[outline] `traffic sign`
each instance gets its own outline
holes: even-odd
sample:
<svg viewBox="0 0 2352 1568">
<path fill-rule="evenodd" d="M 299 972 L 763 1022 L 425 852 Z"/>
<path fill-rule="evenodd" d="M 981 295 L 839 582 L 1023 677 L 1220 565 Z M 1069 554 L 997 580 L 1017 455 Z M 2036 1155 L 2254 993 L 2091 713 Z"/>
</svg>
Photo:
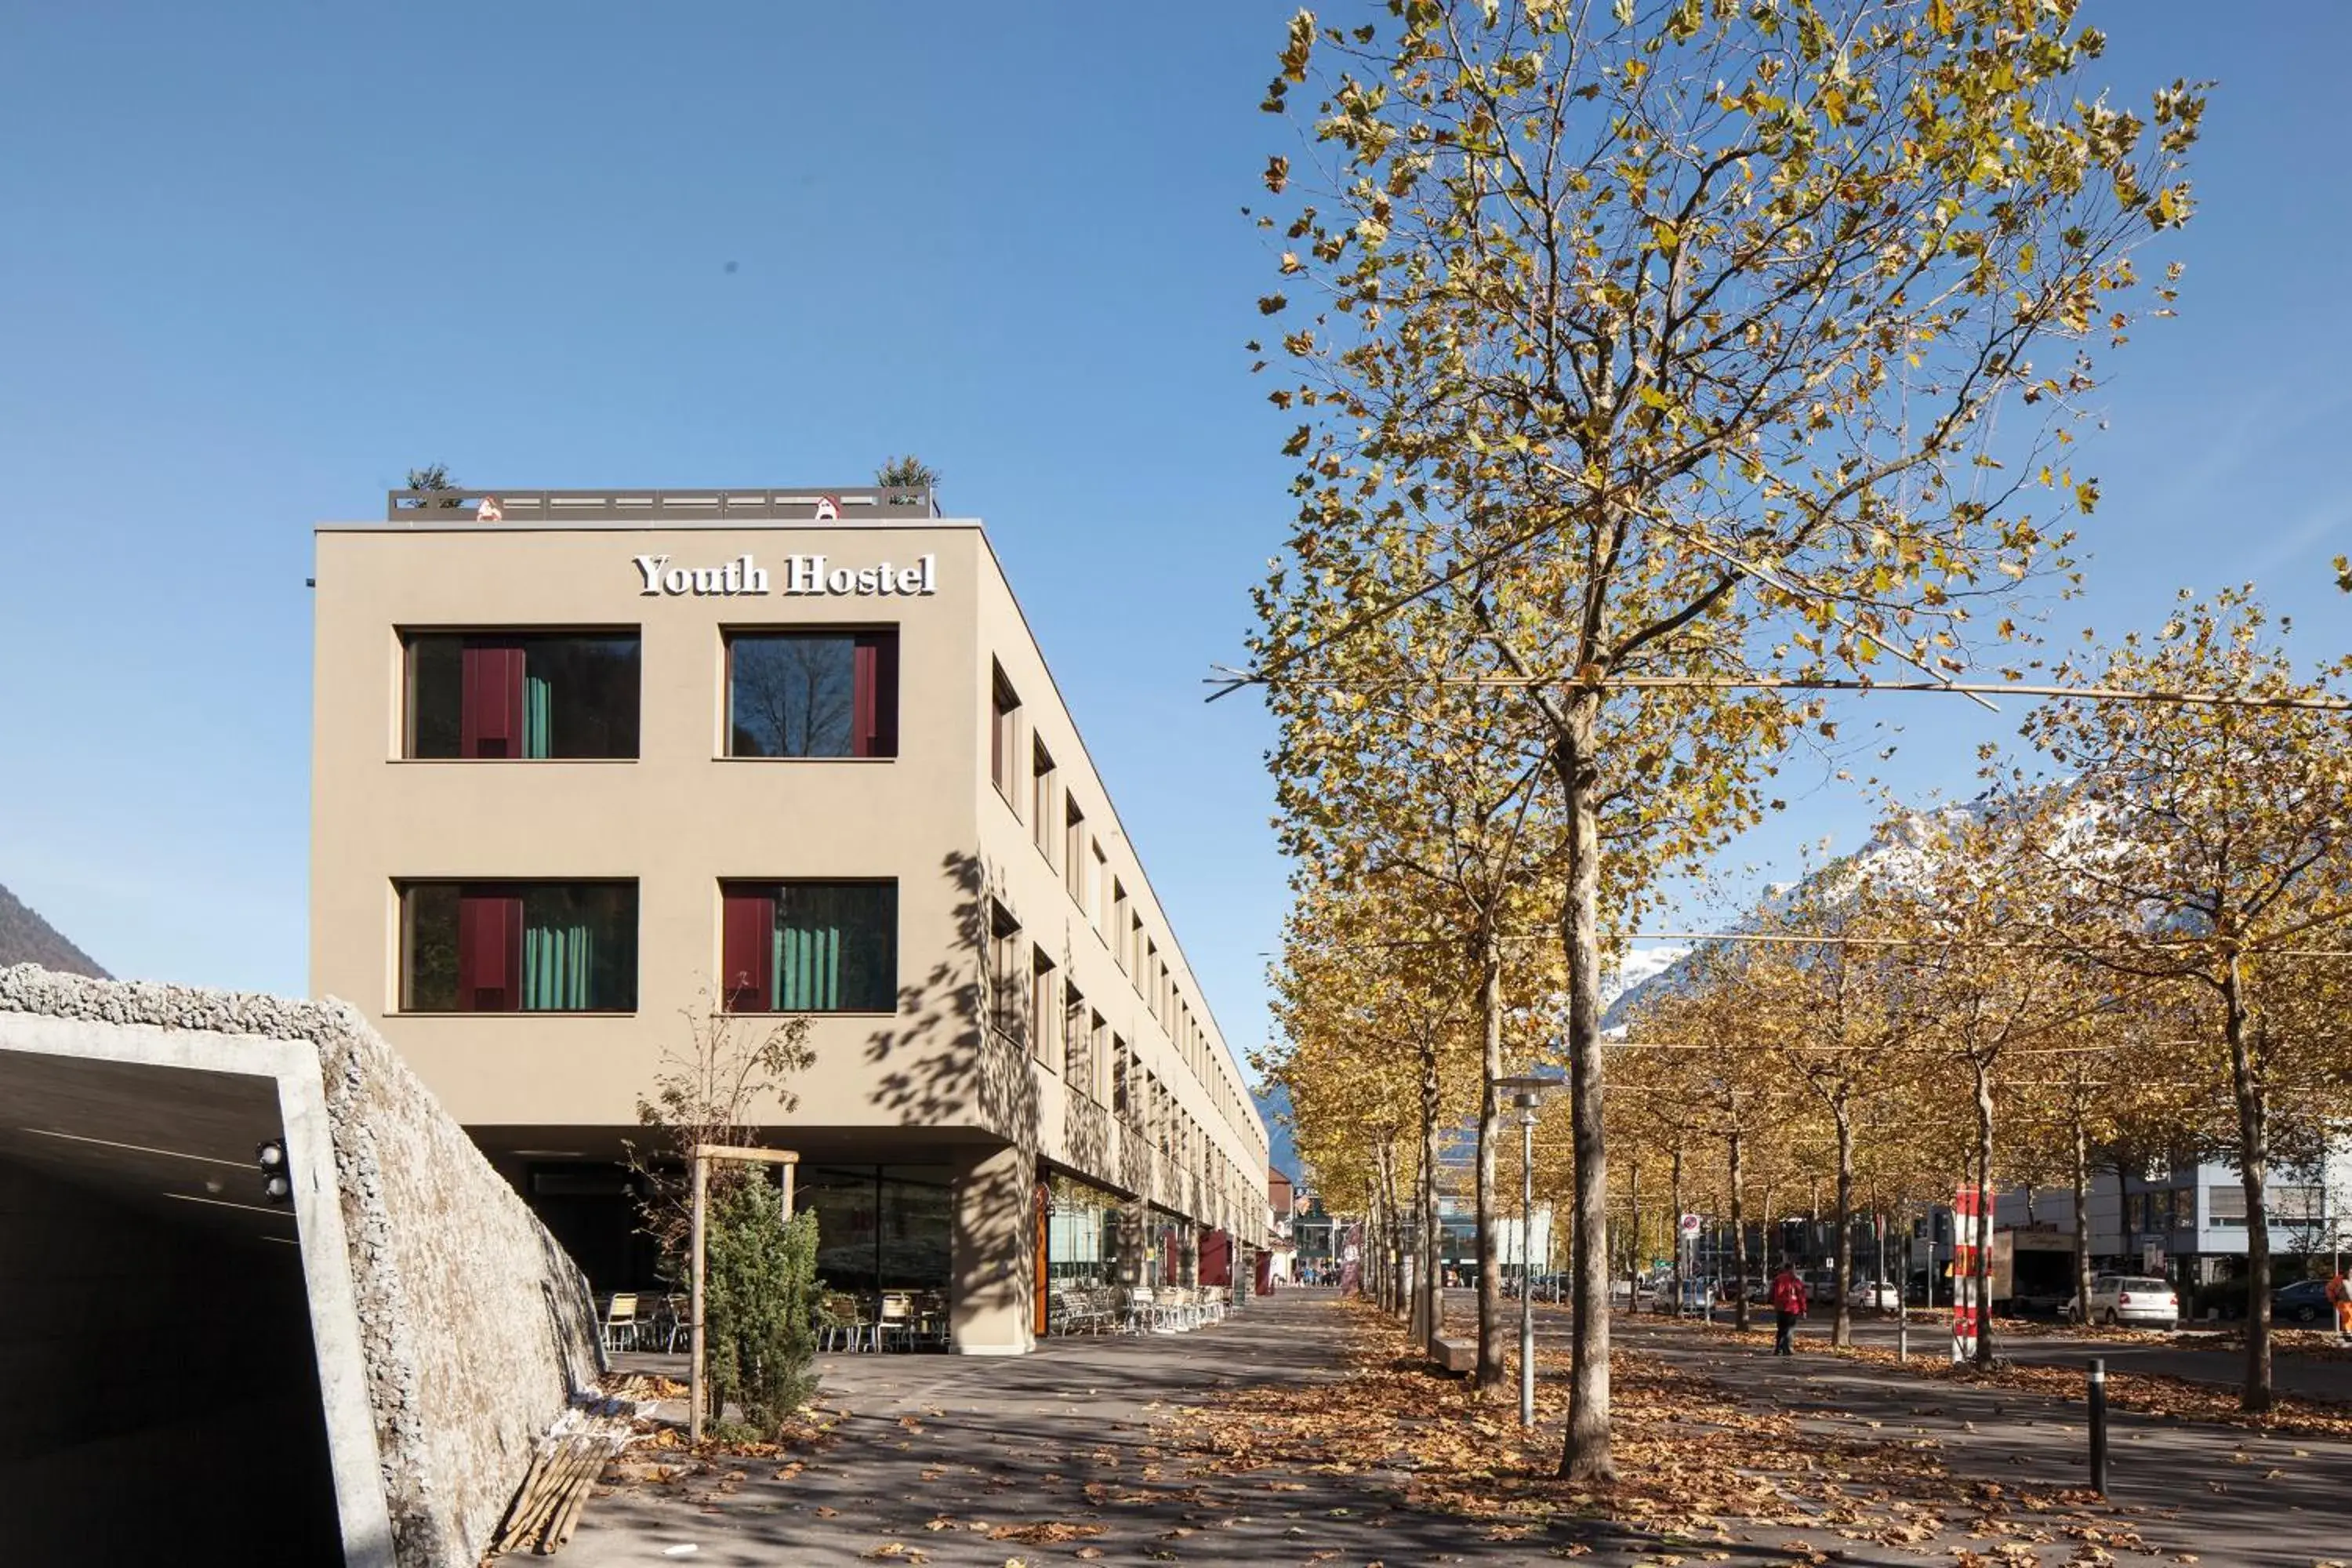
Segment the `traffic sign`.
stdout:
<svg viewBox="0 0 2352 1568">
<path fill-rule="evenodd" d="M 1684 1214 L 1680 1219 L 1680 1231 L 1685 1237 L 1697 1235 L 1702 1226 L 1701 1216 L 1696 1214 Z"/>
</svg>

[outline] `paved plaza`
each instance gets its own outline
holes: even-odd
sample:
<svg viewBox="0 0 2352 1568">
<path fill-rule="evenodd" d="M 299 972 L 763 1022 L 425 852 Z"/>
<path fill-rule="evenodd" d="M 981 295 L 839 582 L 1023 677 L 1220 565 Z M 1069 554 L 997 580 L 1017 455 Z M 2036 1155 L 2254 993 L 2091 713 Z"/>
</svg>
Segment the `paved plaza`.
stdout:
<svg viewBox="0 0 2352 1568">
<path fill-rule="evenodd" d="M 1482 1522 L 1409 1504 L 1412 1458 L 1351 1474 L 1265 1470 L 1235 1475 L 1192 1465 L 1155 1426 L 1174 1411 L 1234 1391 L 1344 1376 L 1344 1334 L 1352 1310 L 1321 1291 L 1288 1291 L 1191 1335 L 1058 1341 L 1029 1358 L 1001 1361 L 928 1355 L 825 1356 L 824 1404 L 846 1410 L 831 1442 L 804 1454 L 741 1462 L 665 1483 L 624 1487 L 593 1502 L 567 1558 L 584 1568 L 676 1561 L 717 1564 L 901 1562 L 1036 1568 L 1052 1562 L 1368 1564 L 1714 1562 L 1914 1564 L 1992 1548 L 1957 1531 L 1900 1548 L 1783 1524 L 1750 1530 L 1751 1540 L 1682 1543 L 1601 1521 L 1563 1521 L 1508 1542 Z M 2352 1445 L 2116 1416 L 2111 1506 L 2074 1509 L 2038 1555 L 1979 1556 L 2003 1563 L 2197 1560 L 2263 1568 L 2343 1557 L 2341 1499 L 2352 1493 Z M 2005 1390 L 1935 1383 L 1823 1355 L 1781 1360 L 1696 1327 L 1622 1319 L 1621 1342 L 1716 1382 L 1724 1405 L 1694 1420 L 1743 1408 L 1790 1414 L 1823 1442 L 1920 1444 L 1959 1476 L 2006 1489 L 2083 1486 L 2084 1447 L 2080 1405 Z M 2134 1544 L 2084 1555 L 2084 1526 Z"/>
</svg>

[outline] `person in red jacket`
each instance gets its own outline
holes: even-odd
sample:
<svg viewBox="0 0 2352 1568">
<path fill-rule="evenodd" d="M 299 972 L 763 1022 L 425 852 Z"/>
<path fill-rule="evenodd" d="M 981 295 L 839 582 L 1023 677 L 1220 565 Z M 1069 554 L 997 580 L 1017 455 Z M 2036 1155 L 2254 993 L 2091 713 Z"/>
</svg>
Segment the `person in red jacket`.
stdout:
<svg viewBox="0 0 2352 1568">
<path fill-rule="evenodd" d="M 1774 1354 L 1783 1356 L 1793 1355 L 1793 1336 L 1796 1325 L 1805 1313 L 1809 1304 L 1805 1286 L 1791 1268 L 1785 1263 L 1769 1286 L 1769 1298 L 1776 1312 L 1776 1335 Z"/>
</svg>

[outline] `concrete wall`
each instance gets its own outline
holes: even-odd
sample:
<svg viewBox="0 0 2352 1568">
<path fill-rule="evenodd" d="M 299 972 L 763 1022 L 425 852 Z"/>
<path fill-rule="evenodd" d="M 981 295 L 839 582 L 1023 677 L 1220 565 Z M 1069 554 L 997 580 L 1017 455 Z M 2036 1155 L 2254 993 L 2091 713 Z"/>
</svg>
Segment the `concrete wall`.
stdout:
<svg viewBox="0 0 2352 1568">
<path fill-rule="evenodd" d="M 372 1444 L 394 1553 L 403 1568 L 472 1568 L 527 1467 L 531 1445 L 599 1369 L 593 1310 L 578 1271 L 431 1095 L 350 1007 L 185 987 L 88 981 L 23 967 L 0 971 L 0 1049 L 267 1075 L 278 1079 L 289 1163 L 297 1178 L 301 1247 L 331 1452 L 336 1455 L 347 1542 L 365 1499 L 350 1490 L 347 1460 L 355 1445 Z M 350 1430 L 354 1410 L 368 1430 Z"/>
</svg>

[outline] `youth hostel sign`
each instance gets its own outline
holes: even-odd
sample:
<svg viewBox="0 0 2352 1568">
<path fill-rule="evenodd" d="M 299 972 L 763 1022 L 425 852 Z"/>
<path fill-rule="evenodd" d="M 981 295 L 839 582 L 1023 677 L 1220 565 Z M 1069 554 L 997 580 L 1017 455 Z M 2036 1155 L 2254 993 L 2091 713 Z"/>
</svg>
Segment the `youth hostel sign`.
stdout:
<svg viewBox="0 0 2352 1568">
<path fill-rule="evenodd" d="M 936 555 L 926 554 L 904 567 L 887 561 L 867 567 L 834 566 L 824 554 L 795 554 L 783 557 L 773 574 L 748 552 L 714 567 L 673 565 L 671 555 L 636 555 L 632 562 L 640 575 L 642 596 L 765 596 L 773 593 L 799 596 L 927 596 L 936 594 Z"/>
</svg>

